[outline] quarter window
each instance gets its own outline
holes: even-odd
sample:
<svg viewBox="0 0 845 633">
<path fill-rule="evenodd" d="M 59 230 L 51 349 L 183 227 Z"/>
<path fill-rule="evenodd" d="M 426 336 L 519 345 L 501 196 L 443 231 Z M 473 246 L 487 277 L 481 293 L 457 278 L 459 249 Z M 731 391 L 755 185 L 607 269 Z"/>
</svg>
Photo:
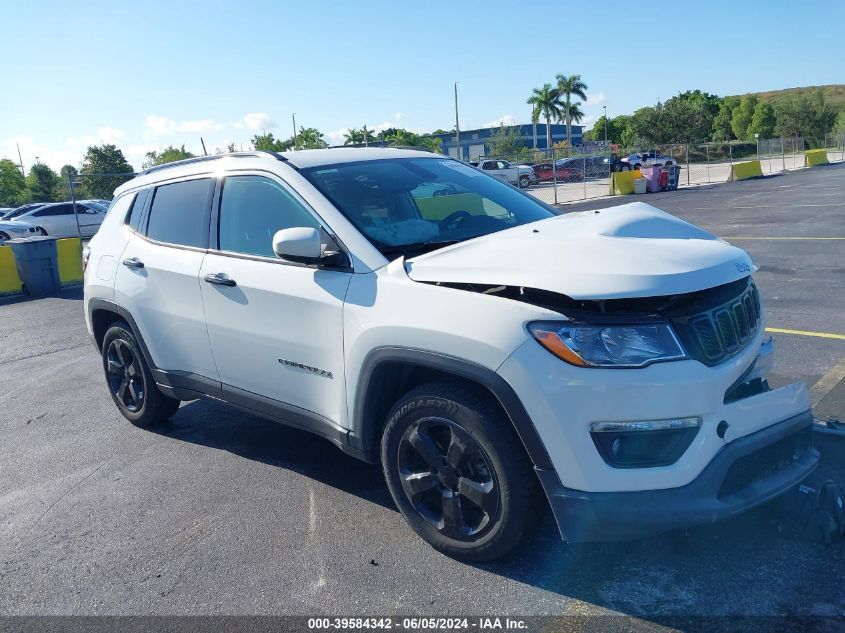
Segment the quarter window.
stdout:
<svg viewBox="0 0 845 633">
<path fill-rule="evenodd" d="M 127 218 L 127 223 L 131 228 L 137 232 L 141 232 L 141 222 L 145 204 L 151 193 L 152 189 L 146 189 L 141 191 L 134 197 L 134 201 L 131 206 L 131 209 Z M 125 204 L 121 207 L 124 209 L 129 205 Z M 129 201 L 131 201 L 133 197 L 129 196 Z"/>
<path fill-rule="evenodd" d="M 219 249 L 225 251 L 260 256 L 275 257 L 272 245 L 273 236 L 278 230 L 297 227 L 308 227 L 319 228 L 319 224 L 309 210 L 281 185 L 271 179 L 259 176 L 229 176 L 224 183 L 220 206 L 219 231 Z"/>
<path fill-rule="evenodd" d="M 186 246 L 204 248 L 207 244 L 207 217 L 212 180 L 205 178 L 158 186 L 155 190 L 147 227 L 147 235 L 152 239 L 168 243 Z"/>
</svg>

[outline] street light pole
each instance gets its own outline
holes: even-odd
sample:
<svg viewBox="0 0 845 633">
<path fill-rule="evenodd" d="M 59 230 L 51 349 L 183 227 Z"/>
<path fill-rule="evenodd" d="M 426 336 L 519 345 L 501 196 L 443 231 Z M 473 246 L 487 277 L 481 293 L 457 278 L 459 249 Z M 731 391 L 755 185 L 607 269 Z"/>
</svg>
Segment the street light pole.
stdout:
<svg viewBox="0 0 845 633">
<path fill-rule="evenodd" d="M 607 111 L 607 105 L 603 106 L 604 112 L 604 117 L 605 121 L 604 122 L 605 141 L 607 144 L 608 138 L 608 130 Z"/>
<path fill-rule="evenodd" d="M 457 88 L 458 82 L 454 82 L 454 87 L 455 109 L 455 117 L 456 139 L 456 143 L 457 159 L 462 161 L 462 151 L 460 143 L 460 133 L 458 111 L 458 97 Z"/>
<path fill-rule="evenodd" d="M 293 131 L 293 146 L 292 148 L 295 152 L 296 148 L 296 143 L 297 131 L 295 119 L 295 113 L 292 113 Z"/>
<path fill-rule="evenodd" d="M 77 231 L 78 236 L 80 240 L 80 245 L 82 239 L 80 226 L 79 222 L 77 206 L 75 198 L 74 184 L 73 179 L 73 173 L 69 171 L 68 174 L 68 182 L 71 199 Z"/>
</svg>

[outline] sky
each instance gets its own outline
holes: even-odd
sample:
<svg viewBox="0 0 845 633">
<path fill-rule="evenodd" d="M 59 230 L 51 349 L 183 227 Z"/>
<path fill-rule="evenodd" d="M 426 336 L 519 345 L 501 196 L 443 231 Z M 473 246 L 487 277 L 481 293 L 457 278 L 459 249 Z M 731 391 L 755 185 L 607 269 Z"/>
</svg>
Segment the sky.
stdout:
<svg viewBox="0 0 845 633">
<path fill-rule="evenodd" d="M 237 1 L 149 0 L 133 3 L 98 0 L 80 2 L 0 0 L 0 21 L 6 61 L 0 74 L 0 157 L 18 161 L 17 144 L 27 171 L 37 159 L 58 170 L 63 164 L 78 165 L 89 144 L 115 143 L 138 169 L 146 152 L 173 144 L 201 154 L 200 136 L 210 152 L 231 142 L 248 150 L 251 137 L 264 131 L 290 138 L 294 112 L 297 126 L 318 127 L 332 144 L 342 144 L 344 130 L 365 125 L 376 131 L 395 126 L 421 132 L 454 127 L 454 82 L 458 82 L 461 129 L 530 120 L 529 95 L 558 74 L 580 74 L 588 86 L 584 123 L 589 129 L 606 107 L 609 116 L 628 113 L 691 88 L 722 95 L 843 82 L 845 0 L 765 0 L 573 3 L 539 0 L 521 1 L 243 0 Z"/>
</svg>

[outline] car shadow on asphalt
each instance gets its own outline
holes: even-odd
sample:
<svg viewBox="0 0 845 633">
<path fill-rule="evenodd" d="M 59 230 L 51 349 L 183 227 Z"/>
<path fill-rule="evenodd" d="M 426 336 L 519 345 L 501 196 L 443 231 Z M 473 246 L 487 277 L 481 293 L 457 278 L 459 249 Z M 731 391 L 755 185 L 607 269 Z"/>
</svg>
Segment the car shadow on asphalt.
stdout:
<svg viewBox="0 0 845 633">
<path fill-rule="evenodd" d="M 800 532 L 800 519 L 776 502 L 721 523 L 672 532 L 646 540 L 604 543 L 563 543 L 549 512 L 545 514 L 536 534 L 507 559 L 492 563 L 470 564 L 477 569 L 619 613 L 659 621 L 699 614 L 771 615 L 778 613 L 813 613 L 826 605 L 845 609 L 845 597 L 836 581 L 845 569 L 845 548 L 841 542 L 826 546 Z M 242 457 L 293 471 L 396 512 L 378 465 L 367 464 L 346 455 L 323 438 L 211 402 L 200 400 L 184 404 L 170 422 L 150 430 L 163 436 L 226 451 Z M 840 439 L 822 452 L 823 468 L 813 477 L 816 482 L 831 478 L 845 482 L 845 469 L 840 458 L 844 440 Z"/>
<path fill-rule="evenodd" d="M 395 507 L 387 489 L 380 466 L 366 463 L 345 454 L 329 441 L 315 435 L 255 416 L 210 401 L 198 400 L 182 405 L 176 415 L 167 423 L 150 429 L 154 432 L 175 439 L 227 451 L 244 458 L 293 471 L 395 511 Z"/>
<path fill-rule="evenodd" d="M 783 497 L 730 520 L 635 541 L 598 543 L 563 543 L 551 516 L 547 514 L 535 537 L 505 561 L 475 565 L 480 569 L 606 609 L 659 622 L 661 617 L 687 619 L 699 615 L 763 615 L 796 614 L 823 616 L 845 614 L 845 594 L 839 581 L 845 572 L 845 542 L 841 539 L 825 546 L 804 497 L 796 489 Z M 816 434 L 816 446 L 821 452 L 820 468 L 803 482 L 817 489 L 825 480 L 845 484 L 845 465 L 842 460 L 845 438 L 823 438 Z"/>
<path fill-rule="evenodd" d="M 22 303 L 26 303 L 40 299 L 49 298 L 71 300 L 83 300 L 83 288 L 80 284 L 62 288 L 58 294 L 48 297 L 38 297 L 25 294 L 0 295 L 0 306 L 12 305 Z"/>
</svg>

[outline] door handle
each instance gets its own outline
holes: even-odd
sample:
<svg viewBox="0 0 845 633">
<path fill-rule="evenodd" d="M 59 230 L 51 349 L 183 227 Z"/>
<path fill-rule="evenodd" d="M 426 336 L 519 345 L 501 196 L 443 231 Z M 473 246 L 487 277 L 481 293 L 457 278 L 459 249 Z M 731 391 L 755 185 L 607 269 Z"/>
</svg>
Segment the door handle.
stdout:
<svg viewBox="0 0 845 633">
<path fill-rule="evenodd" d="M 229 278 L 225 273 L 215 273 L 213 274 L 208 274 L 204 276 L 204 281 L 208 283 L 230 287 L 233 287 L 237 285 L 234 279 Z"/>
<path fill-rule="evenodd" d="M 144 263 L 136 257 L 126 258 L 121 261 L 123 265 L 129 268 L 134 268 L 139 269 L 144 268 Z"/>
</svg>

